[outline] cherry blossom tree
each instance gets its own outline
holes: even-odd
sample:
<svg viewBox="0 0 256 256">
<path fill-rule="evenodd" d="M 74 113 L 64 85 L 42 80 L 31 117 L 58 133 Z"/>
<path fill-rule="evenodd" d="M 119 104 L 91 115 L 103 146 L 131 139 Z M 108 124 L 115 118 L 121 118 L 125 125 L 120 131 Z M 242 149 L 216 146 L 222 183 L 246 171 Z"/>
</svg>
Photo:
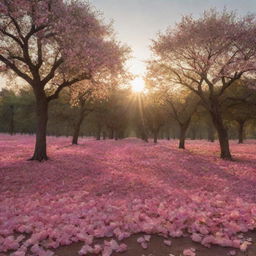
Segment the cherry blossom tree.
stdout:
<svg viewBox="0 0 256 256">
<path fill-rule="evenodd" d="M 159 136 L 159 133 L 161 129 L 167 122 L 168 117 L 167 116 L 167 112 L 164 105 L 162 103 L 161 97 L 162 96 L 157 93 L 152 92 L 148 92 L 146 96 L 144 98 L 143 111 L 145 122 L 145 124 L 148 129 L 152 134 L 154 143 L 158 143 L 157 142 Z"/>
<path fill-rule="evenodd" d="M 87 2 L 75 0 L 68 1 L 60 0 L 0 0 L 0 34 L 1 38 L 0 47 L 0 69 L 3 70 L 6 68 L 13 74 L 25 80 L 33 89 L 36 100 L 37 126 L 36 135 L 36 142 L 34 154 L 30 160 L 48 160 L 46 149 L 46 131 L 48 115 L 48 105 L 50 101 L 56 99 L 63 88 L 71 86 L 78 82 L 90 79 L 101 70 L 107 69 L 114 73 L 118 69 L 123 66 L 124 56 L 127 49 L 113 39 L 113 34 L 111 26 L 104 23 L 99 14 Z"/>
<path fill-rule="evenodd" d="M 226 100 L 224 106 L 224 118 L 228 121 L 234 121 L 237 125 L 238 143 L 244 143 L 245 129 L 248 122 L 256 118 L 256 112 L 255 107 L 252 102 L 256 100 L 256 92 L 254 89 L 250 88 L 249 83 L 245 80 L 238 80 L 233 86 L 230 90 L 228 89 L 225 94 Z"/>
<path fill-rule="evenodd" d="M 112 89 L 109 89 L 107 96 L 99 105 L 97 110 L 96 119 L 99 123 L 99 118 L 101 118 L 101 125 L 105 126 L 109 132 L 109 138 L 117 140 L 124 138 L 125 134 L 125 130 L 126 130 L 128 126 L 129 116 L 130 105 L 131 103 L 130 92 L 128 88 L 123 87 L 119 86 L 121 87 L 116 87 Z"/>
<path fill-rule="evenodd" d="M 75 107 L 78 108 L 79 112 L 76 120 L 74 124 L 74 130 L 72 140 L 72 144 L 78 145 L 78 139 L 80 131 L 81 125 L 82 125 L 85 118 L 89 113 L 93 111 L 92 102 L 92 91 L 89 87 L 87 90 L 83 90 L 83 93 L 79 93 L 77 96 L 76 98 L 76 102 L 77 103 L 72 103 L 73 106 L 75 104 Z M 79 92 L 79 90 L 75 90 L 78 88 L 74 88 L 75 93 L 76 92 L 78 91 Z M 81 86 L 84 87 L 83 83 Z M 89 80 L 88 83 L 89 85 Z"/>
<path fill-rule="evenodd" d="M 178 124 L 179 128 L 179 148 L 181 149 L 185 149 L 185 141 L 187 132 L 192 119 L 192 117 L 196 110 L 199 104 L 199 99 L 190 93 L 185 93 L 185 98 L 181 93 L 175 95 L 169 94 L 167 97 L 167 102 L 170 107 L 170 114 L 171 118 L 175 120 Z"/>
<path fill-rule="evenodd" d="M 196 19 L 190 16 L 183 17 L 181 22 L 174 28 L 169 28 L 166 32 L 159 35 L 157 40 L 153 41 L 152 50 L 156 56 L 155 61 L 160 64 L 169 72 L 169 80 L 174 84 L 179 84 L 191 90 L 201 98 L 202 102 L 210 114 L 218 134 L 219 142 L 221 150 L 221 158 L 226 159 L 231 159 L 227 130 L 224 124 L 221 109 L 221 105 L 223 102 L 223 94 L 229 88 L 239 79 L 245 75 L 250 76 L 254 76 L 256 69 L 256 28 L 255 15 L 249 15 L 240 18 L 234 13 L 225 10 L 219 13 L 215 10 L 205 11 L 201 18 Z"/>
<path fill-rule="evenodd" d="M 179 84 L 174 84 L 170 81 L 169 76 L 169 72 L 163 67 L 156 62 L 149 62 L 148 64 L 147 83 L 149 90 L 155 93 L 158 97 L 158 104 L 160 104 L 165 108 L 166 118 L 170 118 L 175 121 L 178 125 L 179 129 L 179 148 L 185 149 L 185 142 L 186 136 L 192 117 L 197 109 L 201 99 L 187 88 Z"/>
<path fill-rule="evenodd" d="M 102 69 L 89 80 L 85 80 L 75 84 L 70 87 L 71 97 L 71 105 L 79 109 L 79 113 L 74 128 L 74 132 L 72 140 L 72 144 L 78 144 L 78 139 L 80 131 L 80 128 L 86 116 L 93 111 L 99 111 L 99 105 L 101 105 L 103 101 L 105 101 L 109 99 L 113 90 L 121 85 L 125 84 L 132 77 L 130 73 L 125 69 L 125 65 L 126 59 L 124 58 L 119 67 L 115 71 L 108 69 Z M 129 56 L 129 49 L 124 47 L 124 52 L 128 53 L 124 56 Z"/>
</svg>

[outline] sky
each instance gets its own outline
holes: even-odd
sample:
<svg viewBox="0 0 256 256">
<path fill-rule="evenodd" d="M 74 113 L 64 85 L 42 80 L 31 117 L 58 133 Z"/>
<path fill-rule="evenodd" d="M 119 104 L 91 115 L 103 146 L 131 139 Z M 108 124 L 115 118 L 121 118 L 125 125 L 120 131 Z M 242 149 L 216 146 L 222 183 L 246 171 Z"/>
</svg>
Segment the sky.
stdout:
<svg viewBox="0 0 256 256">
<path fill-rule="evenodd" d="M 90 2 L 99 10 L 103 12 L 106 21 L 113 20 L 117 38 L 131 47 L 133 52 L 133 59 L 128 64 L 130 69 L 134 74 L 143 75 L 146 66 L 144 62 L 146 59 L 150 58 L 150 48 L 149 48 L 152 39 L 156 38 L 158 31 L 164 31 L 169 26 L 175 26 L 175 24 L 181 20 L 182 15 L 192 14 L 193 16 L 197 17 L 205 10 L 212 8 L 217 8 L 219 11 L 226 7 L 227 9 L 237 11 L 238 15 L 243 15 L 249 12 L 256 12 L 256 0 L 91 0 Z"/>
</svg>

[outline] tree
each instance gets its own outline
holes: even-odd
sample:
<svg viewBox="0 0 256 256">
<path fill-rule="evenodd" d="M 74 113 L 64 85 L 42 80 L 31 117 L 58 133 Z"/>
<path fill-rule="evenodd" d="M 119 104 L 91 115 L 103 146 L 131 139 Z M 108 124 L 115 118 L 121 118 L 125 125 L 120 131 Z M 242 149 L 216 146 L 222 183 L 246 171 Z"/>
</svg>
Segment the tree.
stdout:
<svg viewBox="0 0 256 256">
<path fill-rule="evenodd" d="M 256 92 L 254 89 L 250 88 L 248 82 L 245 80 L 239 80 L 233 85 L 232 89 L 226 91 L 225 96 L 226 100 L 224 104 L 223 103 L 225 110 L 224 115 L 225 119 L 231 121 L 235 121 L 237 124 L 238 144 L 242 144 L 244 140 L 245 131 L 245 126 L 248 121 L 256 118 L 256 112 L 254 104 L 252 103 L 256 101 Z"/>
<path fill-rule="evenodd" d="M 108 98 L 112 94 L 114 89 L 117 88 L 121 84 L 125 84 L 131 77 L 130 73 L 125 70 L 125 59 L 123 59 L 123 63 L 120 63 L 119 68 L 112 72 L 112 70 L 104 69 L 100 70 L 94 77 L 89 80 L 80 82 L 74 86 L 71 86 L 71 105 L 77 107 L 79 111 L 76 123 L 75 124 L 73 137 L 72 144 L 77 144 L 81 125 L 82 125 L 84 119 L 90 112 L 94 111 L 101 102 Z M 101 127 L 101 121 L 97 124 L 98 132 L 97 139 L 100 139 Z"/>
<path fill-rule="evenodd" d="M 147 79 L 147 84 L 150 90 L 155 92 L 156 95 L 158 93 L 161 104 L 164 105 L 167 110 L 167 114 L 178 124 L 179 128 L 179 148 L 185 149 L 185 144 L 186 134 L 190 124 L 192 117 L 195 112 L 200 101 L 199 97 L 188 89 L 183 87 L 179 84 L 174 84 L 170 81 L 168 72 L 162 68 L 162 66 L 155 62 L 149 62 L 148 68 Z"/>
<path fill-rule="evenodd" d="M 109 130 L 110 134 L 109 138 L 117 140 L 123 138 L 124 136 L 125 131 L 128 125 L 128 113 L 130 105 L 130 97 L 129 99 L 130 94 L 128 89 L 124 88 L 116 88 L 108 92 L 108 96 L 106 98 L 102 103 L 99 109 L 98 108 L 98 112 L 101 116 L 102 114 L 105 115 L 101 118 L 105 127 Z"/>
<path fill-rule="evenodd" d="M 144 108 L 143 112 L 146 126 L 151 132 L 153 136 L 154 143 L 157 143 L 158 136 L 161 128 L 166 124 L 167 120 L 167 113 L 165 107 L 164 107 L 160 98 L 159 99 L 160 95 L 156 93 L 151 93 L 149 92 L 146 96 L 144 100 L 144 105 L 143 103 Z"/>
<path fill-rule="evenodd" d="M 2 90 L 0 95 L 1 99 L 1 107 L 2 117 L 5 121 L 4 124 L 6 131 L 8 131 L 12 136 L 15 132 L 14 121 L 14 117 L 16 109 L 16 104 L 17 106 L 15 92 L 4 89 L 5 90 Z"/>
<path fill-rule="evenodd" d="M 45 0 L 4 0 L 0 2 L 0 34 L 1 38 L 0 47 L 0 63 L 2 63 L 1 70 L 6 67 L 13 74 L 22 78 L 32 87 L 36 100 L 36 112 L 37 118 L 36 141 L 35 149 L 31 160 L 48 160 L 46 149 L 46 131 L 48 116 L 48 108 L 49 102 L 57 98 L 63 89 L 83 80 L 90 79 L 100 70 L 105 69 L 110 69 L 114 72 L 122 65 L 127 48 L 122 46 L 113 39 L 111 27 L 103 23 L 100 19 L 98 13 L 94 11 L 89 4 L 83 1 Z"/>
<path fill-rule="evenodd" d="M 79 100 L 79 111 L 78 118 L 75 124 L 74 125 L 74 131 L 72 139 L 72 144 L 75 145 L 73 144 L 77 145 L 78 143 L 78 139 L 80 131 L 80 129 L 85 117 L 94 109 L 87 105 L 89 104 L 90 105 L 90 102 L 86 102 L 87 101 L 81 98 Z M 85 103 L 89 103 L 87 104 Z"/>
<path fill-rule="evenodd" d="M 47 135 L 60 136 L 66 136 L 71 135 L 72 131 L 72 127 L 75 121 L 74 118 L 75 114 L 75 110 L 71 107 L 69 103 L 70 101 L 70 92 L 69 88 L 64 88 L 61 92 L 58 98 L 58 100 L 52 101 L 50 102 L 49 107 L 49 112 L 48 114 L 49 118 L 47 126 Z"/>
<path fill-rule="evenodd" d="M 85 118 L 93 109 L 92 103 L 93 97 L 92 95 L 93 91 L 93 87 L 92 83 L 89 79 L 88 81 L 84 81 L 79 83 L 79 85 L 71 86 L 71 105 L 76 108 L 77 112 L 76 120 L 74 122 L 74 130 L 72 140 L 72 144 L 78 145 L 78 139 L 80 131 L 81 126 Z"/>
<path fill-rule="evenodd" d="M 255 74 L 256 68 L 256 24 L 254 15 L 248 15 L 240 19 L 235 13 L 224 11 L 219 13 L 215 10 L 211 10 L 204 13 L 202 17 L 198 19 L 188 16 L 183 17 L 182 21 L 173 29 L 169 28 L 164 34 L 160 34 L 158 38 L 153 42 L 152 49 L 156 56 L 155 61 L 164 69 L 169 72 L 169 79 L 175 84 L 179 84 L 187 88 L 199 96 L 202 102 L 210 114 L 218 135 L 221 152 L 221 158 L 226 159 L 231 159 L 227 130 L 224 125 L 221 107 L 224 92 L 229 88 L 233 86 L 234 82 L 238 80 L 245 75 L 251 75 Z"/>
<path fill-rule="evenodd" d="M 199 132 L 199 138 L 202 139 L 202 137 L 206 139 L 210 142 L 214 142 L 215 140 L 215 130 L 214 126 L 212 122 L 211 116 L 210 116 L 208 111 L 204 108 L 205 107 L 201 104 L 200 103 L 195 114 L 192 119 L 192 123 L 196 122 L 195 121 L 196 118 L 197 120 L 197 125 L 194 124 L 194 126 L 197 132 Z M 198 127 L 201 126 L 200 128 Z"/>
<path fill-rule="evenodd" d="M 170 94 L 166 94 L 167 98 L 167 103 L 169 106 L 169 113 L 172 119 L 173 119 L 178 123 L 179 129 L 179 148 L 184 149 L 185 149 L 185 144 L 186 134 L 188 129 L 191 122 L 192 117 L 196 110 L 199 103 L 198 97 L 197 96 L 190 93 L 185 92 L 185 90 L 183 90 L 179 92 L 181 93 Z"/>
</svg>

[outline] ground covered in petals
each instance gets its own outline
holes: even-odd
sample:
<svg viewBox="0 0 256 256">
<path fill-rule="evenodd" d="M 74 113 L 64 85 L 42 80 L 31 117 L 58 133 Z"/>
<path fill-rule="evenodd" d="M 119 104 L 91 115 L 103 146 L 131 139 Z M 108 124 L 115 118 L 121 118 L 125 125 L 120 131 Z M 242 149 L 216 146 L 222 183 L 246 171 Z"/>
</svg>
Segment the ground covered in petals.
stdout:
<svg viewBox="0 0 256 256">
<path fill-rule="evenodd" d="M 135 139 L 96 141 L 92 139 L 81 139 L 80 145 L 70 146 L 70 138 L 48 138 L 50 160 L 42 163 L 25 161 L 31 156 L 35 137 L 16 135 L 17 136 L 0 135 L 0 255 L 22 256 L 27 255 L 49 256 L 54 255 L 65 256 L 98 254 L 103 256 L 116 255 L 155 255 L 213 256 L 232 255 L 256 255 L 252 238 L 256 235 L 252 232 L 256 227 L 256 142 L 250 140 L 243 145 L 230 142 L 235 161 L 223 161 L 218 158 L 218 144 L 204 141 L 188 141 L 187 150 L 184 151 L 177 149 L 177 141 L 161 141 L 156 145 Z"/>
</svg>

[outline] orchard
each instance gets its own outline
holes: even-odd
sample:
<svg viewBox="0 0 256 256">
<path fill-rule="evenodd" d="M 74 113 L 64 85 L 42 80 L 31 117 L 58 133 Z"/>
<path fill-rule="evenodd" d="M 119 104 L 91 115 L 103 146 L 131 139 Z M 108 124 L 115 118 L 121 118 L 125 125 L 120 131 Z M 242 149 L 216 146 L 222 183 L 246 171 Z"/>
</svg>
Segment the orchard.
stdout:
<svg viewBox="0 0 256 256">
<path fill-rule="evenodd" d="M 231 11 L 240 4 L 236 0 L 226 5 L 220 1 L 211 9 L 206 2 L 196 8 L 187 2 L 186 8 L 180 1 L 152 3 L 135 0 L 122 2 L 93 0 L 89 2 L 82 0 L 0 0 L 0 256 L 72 256 L 85 255 L 120 256 L 207 256 L 256 255 L 256 78 L 256 15 L 250 12 L 256 5 L 250 0 L 238 11 Z"/>
</svg>

